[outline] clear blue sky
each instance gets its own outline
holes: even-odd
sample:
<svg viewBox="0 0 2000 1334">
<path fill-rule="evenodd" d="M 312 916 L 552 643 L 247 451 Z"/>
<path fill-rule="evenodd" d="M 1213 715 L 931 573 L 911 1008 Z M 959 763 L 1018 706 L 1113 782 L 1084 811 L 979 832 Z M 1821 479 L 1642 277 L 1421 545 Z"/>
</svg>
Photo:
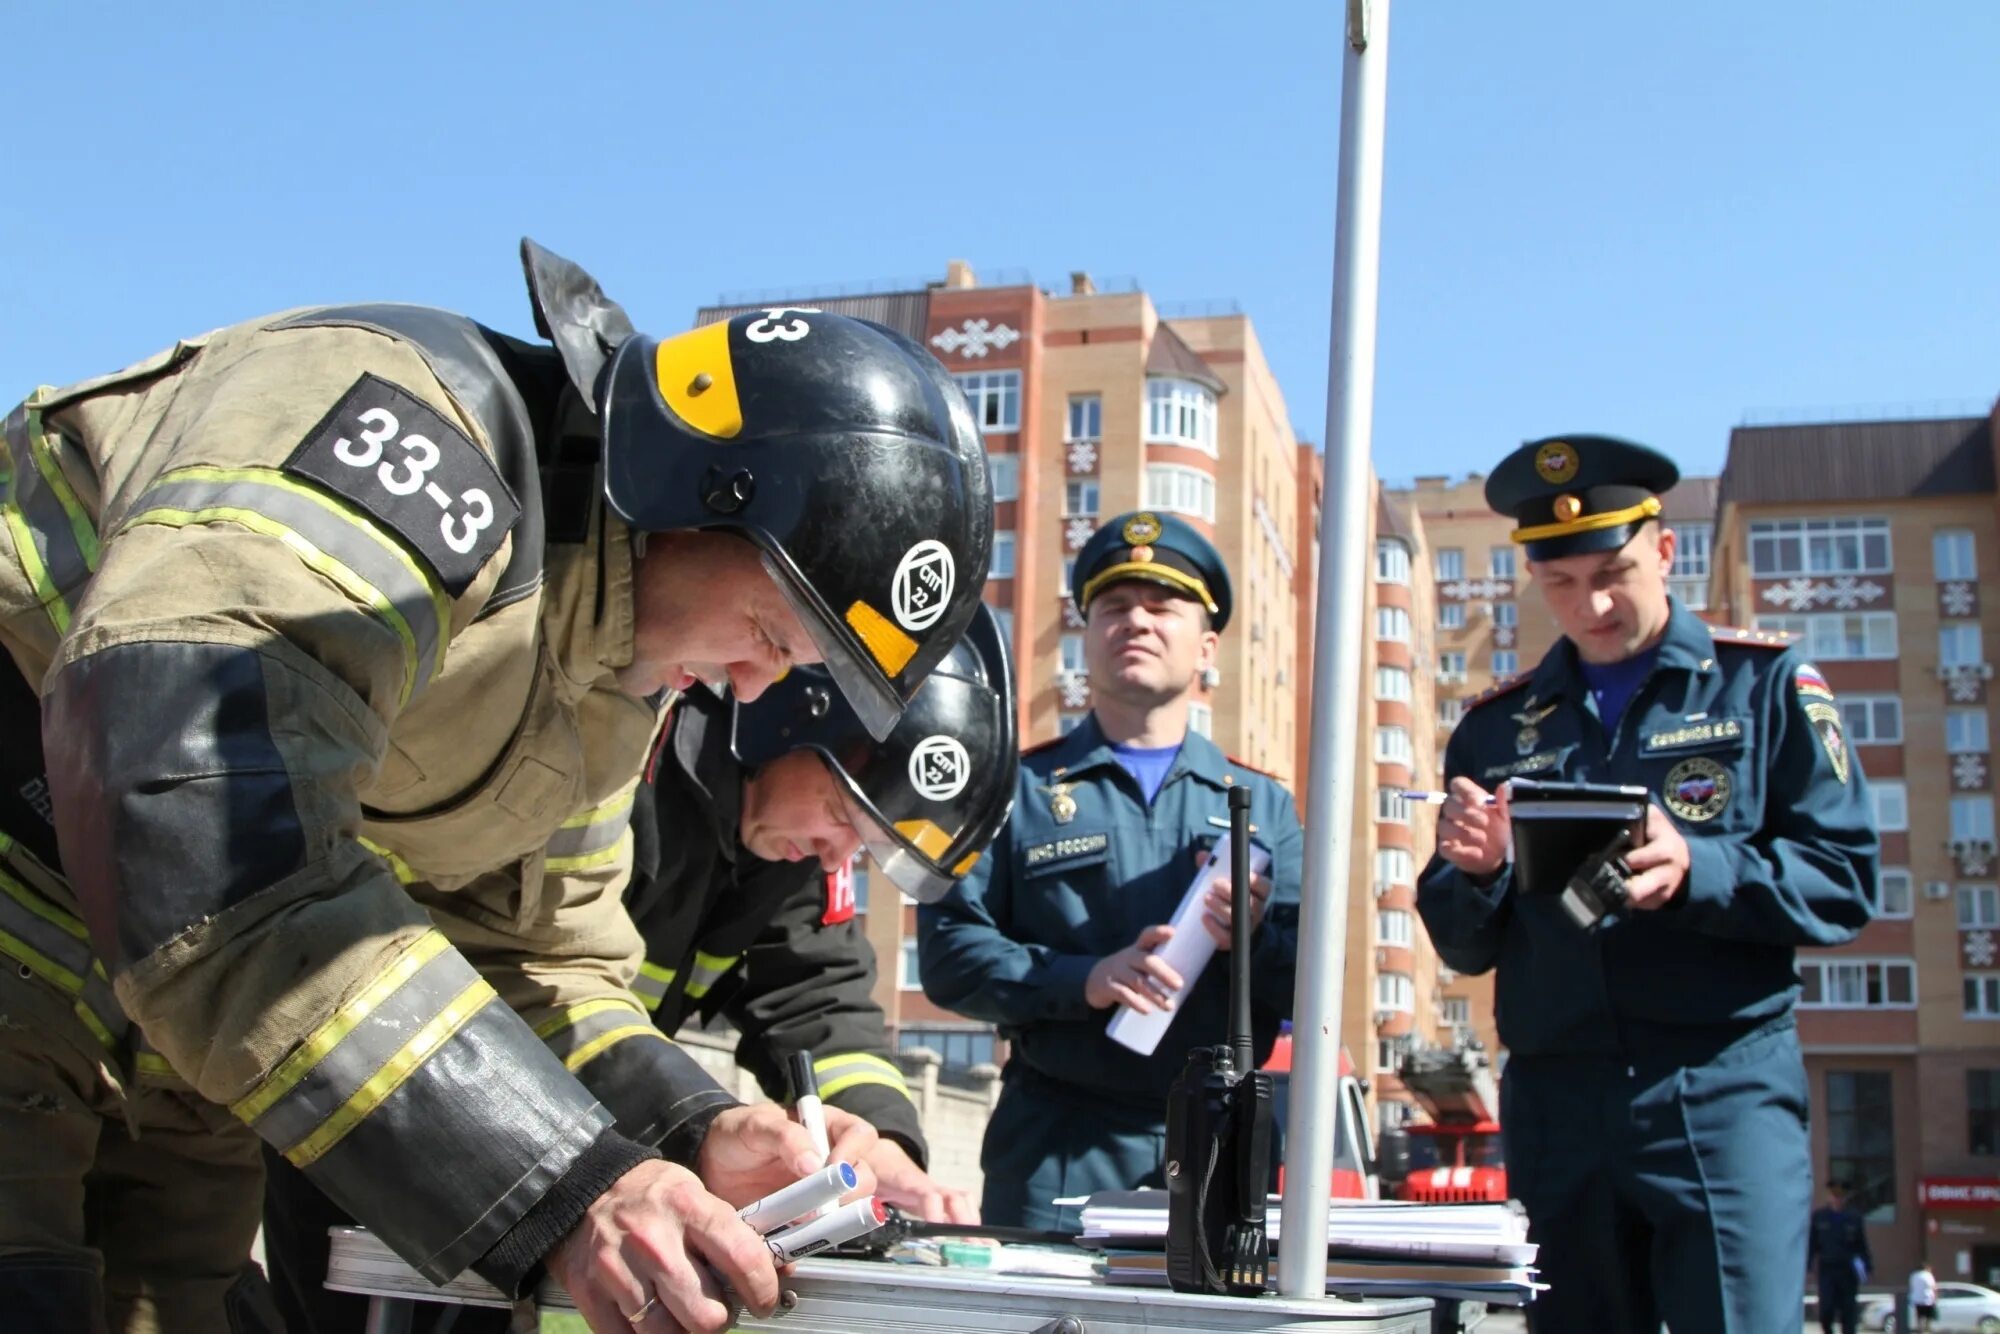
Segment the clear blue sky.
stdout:
<svg viewBox="0 0 2000 1334">
<path fill-rule="evenodd" d="M 443 304 L 518 333 L 529 331 L 512 248 L 525 232 L 590 266 L 644 326 L 669 331 L 722 291 L 934 274 L 953 256 L 1060 286 L 1071 268 L 1138 277 L 1160 303 L 1232 297 L 1254 318 L 1303 437 L 1322 436 L 1338 103 L 1338 2 L 1230 6 L 1155 3 L 935 4 L 42 5 L 11 13 L 0 210 L 0 398 L 114 367 L 184 334 L 291 305 L 371 297 Z M 1987 404 L 2000 392 L 2000 4 L 1796 0 L 1656 5 L 1398 0 L 1393 25 L 1376 456 L 1387 477 L 1485 468 L 1516 441 L 1561 430 L 1608 429 L 1667 447 L 1692 471 L 1719 467 L 1729 428 L 1760 407 L 1806 415 L 1863 404 Z"/>
</svg>

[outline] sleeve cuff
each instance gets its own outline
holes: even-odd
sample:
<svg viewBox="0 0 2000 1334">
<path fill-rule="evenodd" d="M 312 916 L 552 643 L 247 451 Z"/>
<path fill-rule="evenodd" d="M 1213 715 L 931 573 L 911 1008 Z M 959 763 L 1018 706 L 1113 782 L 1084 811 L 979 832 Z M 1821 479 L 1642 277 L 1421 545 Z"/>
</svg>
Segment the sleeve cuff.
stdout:
<svg viewBox="0 0 2000 1334">
<path fill-rule="evenodd" d="M 1058 955 L 1046 964 L 1047 980 L 1041 991 L 1040 1017 L 1048 1019 L 1074 1019 L 1087 1017 L 1092 1010 L 1086 999 L 1086 982 L 1098 959 L 1087 955 Z"/>
<path fill-rule="evenodd" d="M 608 1129 L 572 1163 L 568 1171 L 472 1268 L 514 1301 L 523 1298 L 540 1280 L 546 1255 L 573 1230 L 590 1205 L 636 1165 L 660 1156 L 656 1151 L 627 1139 Z"/>
<path fill-rule="evenodd" d="M 1678 920 L 1694 925 L 1727 908 L 1734 894 L 1736 878 L 1726 845 L 1720 839 L 1689 839 L 1690 863 L 1686 878 L 1679 892 L 1669 904 L 1669 920 Z"/>
<path fill-rule="evenodd" d="M 829 1101 L 832 1105 L 868 1121 L 882 1137 L 896 1141 L 920 1167 L 927 1167 L 928 1154 L 917 1109 L 910 1096 L 883 1085 L 866 1085 L 844 1090 Z"/>
</svg>

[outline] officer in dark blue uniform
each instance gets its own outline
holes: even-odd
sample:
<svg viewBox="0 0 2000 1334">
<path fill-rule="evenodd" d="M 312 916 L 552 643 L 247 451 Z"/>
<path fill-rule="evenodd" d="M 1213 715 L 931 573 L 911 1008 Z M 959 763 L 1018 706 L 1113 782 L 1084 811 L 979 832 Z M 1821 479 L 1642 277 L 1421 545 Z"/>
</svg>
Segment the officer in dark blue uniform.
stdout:
<svg viewBox="0 0 2000 1334">
<path fill-rule="evenodd" d="M 1229 758 L 1188 725 L 1189 704 L 1230 614 L 1230 587 L 1222 559 L 1207 539 L 1174 516 L 1141 511 L 1112 519 L 1087 542 L 1076 560 L 1072 597 L 1086 619 L 1086 656 L 1094 708 L 1071 733 L 1024 754 L 1013 814 L 986 858 L 942 902 L 919 909 L 922 983 L 933 1002 L 997 1024 L 1014 1046 L 983 1146 L 983 1219 L 993 1224 L 1053 1227 L 1074 1223 L 1074 1210 L 1056 1210 L 1054 1199 L 1162 1183 L 1166 1096 L 1190 1046 L 1227 1040 L 1227 969 L 1214 962 L 1172 1006 L 1178 1013 L 1152 1056 L 1141 1056 L 1105 1036 L 1114 1006 L 1152 1012 L 1184 982 L 1155 952 L 1171 933 L 1170 922 L 1204 855 L 1228 828 L 1227 794 L 1234 785 L 1251 789 L 1253 838 L 1273 856 L 1269 875 L 1256 877 L 1253 1017 L 1259 1062 L 1267 1058 L 1293 997 L 1303 836 L 1293 799 L 1278 782 Z M 1228 948 L 1229 905 L 1226 878 L 1208 898 L 1198 927 Z"/>
<path fill-rule="evenodd" d="M 1496 969 L 1498 1028 L 1510 1055 L 1501 1092 L 1510 1183 L 1527 1208 L 1549 1291 L 1529 1310 L 1536 1330 L 1684 1332 L 1756 1334 L 1799 1327 L 1810 1198 L 1806 1082 L 1793 1021 L 1795 947 L 1847 942 L 1869 920 L 1879 852 L 1868 799 L 1824 678 L 1781 636 L 1712 630 L 1667 593 L 1675 536 L 1659 522 L 1659 496 L 1679 479 L 1673 462 L 1647 447 L 1592 435 L 1524 444 L 1486 482 L 1487 503 L 1516 520 L 1531 575 L 1564 635 L 1530 674 L 1499 685 L 1475 702 L 1449 741 L 1438 849 L 1419 886 L 1419 908 L 1443 960 L 1462 973 Z M 1639 846 L 1624 855 L 1625 906 L 1586 928 L 1563 905 L 1564 884 L 1523 884 L 1513 873 L 1506 779 L 1642 785 L 1653 795 Z"/>
<path fill-rule="evenodd" d="M 1816 1270 L 1819 1305 L 1818 1318 L 1823 1334 L 1834 1334 L 1837 1322 L 1843 1334 L 1856 1334 L 1859 1319 L 1858 1304 L 1859 1286 L 1863 1275 L 1873 1271 L 1864 1218 L 1849 1205 L 1845 1182 L 1830 1182 L 1826 1191 L 1826 1204 L 1813 1212 L 1809 1228 L 1808 1267 Z"/>
</svg>

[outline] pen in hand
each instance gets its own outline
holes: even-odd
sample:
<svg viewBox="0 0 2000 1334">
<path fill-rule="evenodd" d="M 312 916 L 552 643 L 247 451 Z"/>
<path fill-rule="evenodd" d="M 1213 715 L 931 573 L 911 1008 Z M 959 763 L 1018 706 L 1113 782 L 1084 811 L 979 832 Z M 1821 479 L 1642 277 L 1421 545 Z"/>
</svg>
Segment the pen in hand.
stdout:
<svg viewBox="0 0 2000 1334">
<path fill-rule="evenodd" d="M 808 1050 L 792 1053 L 788 1062 L 788 1070 L 794 1101 L 794 1111 L 799 1124 L 807 1130 L 822 1164 L 830 1158 L 830 1144 L 811 1054 Z"/>
</svg>

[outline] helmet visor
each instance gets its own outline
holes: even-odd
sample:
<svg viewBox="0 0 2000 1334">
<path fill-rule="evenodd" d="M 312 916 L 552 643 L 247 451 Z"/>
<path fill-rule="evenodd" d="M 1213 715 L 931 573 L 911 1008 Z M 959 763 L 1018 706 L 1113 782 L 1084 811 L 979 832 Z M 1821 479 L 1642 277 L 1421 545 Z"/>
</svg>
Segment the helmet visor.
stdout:
<svg viewBox="0 0 2000 1334">
<path fill-rule="evenodd" d="M 811 637 L 829 674 L 870 736 L 879 741 L 886 738 L 895 727 L 904 710 L 904 702 L 877 664 L 855 649 L 852 640 L 832 627 L 828 613 L 788 565 L 764 551 L 761 559 L 767 573 L 784 593 L 792 610 Z"/>
</svg>

